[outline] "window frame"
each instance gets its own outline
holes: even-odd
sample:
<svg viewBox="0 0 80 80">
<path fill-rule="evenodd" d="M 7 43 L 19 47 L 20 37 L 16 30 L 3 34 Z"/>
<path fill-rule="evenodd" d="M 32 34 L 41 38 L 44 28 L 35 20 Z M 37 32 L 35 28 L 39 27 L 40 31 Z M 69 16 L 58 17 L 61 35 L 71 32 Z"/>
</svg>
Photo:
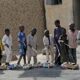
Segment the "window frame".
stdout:
<svg viewBox="0 0 80 80">
<path fill-rule="evenodd" d="M 61 5 L 62 4 L 62 0 L 46 0 L 46 5 Z"/>
</svg>

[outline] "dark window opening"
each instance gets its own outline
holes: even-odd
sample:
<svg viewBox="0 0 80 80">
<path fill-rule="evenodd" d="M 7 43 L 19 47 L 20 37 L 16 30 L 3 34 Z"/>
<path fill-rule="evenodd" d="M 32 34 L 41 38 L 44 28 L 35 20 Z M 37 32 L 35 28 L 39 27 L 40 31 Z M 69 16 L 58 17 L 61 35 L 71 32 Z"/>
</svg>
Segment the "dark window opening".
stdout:
<svg viewBox="0 0 80 80">
<path fill-rule="evenodd" d="M 49 5 L 57 5 L 62 4 L 62 0 L 46 0 L 46 4 Z"/>
</svg>

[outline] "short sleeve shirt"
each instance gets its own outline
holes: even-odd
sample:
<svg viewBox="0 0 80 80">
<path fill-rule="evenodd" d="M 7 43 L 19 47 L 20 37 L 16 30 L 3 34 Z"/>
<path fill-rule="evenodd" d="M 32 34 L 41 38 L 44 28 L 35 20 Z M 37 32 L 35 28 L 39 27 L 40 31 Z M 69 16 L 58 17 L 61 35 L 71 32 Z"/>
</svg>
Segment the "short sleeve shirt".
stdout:
<svg viewBox="0 0 80 80">
<path fill-rule="evenodd" d="M 18 35 L 18 41 L 20 42 L 24 42 L 22 43 L 26 42 L 26 36 L 24 32 L 19 32 Z"/>
</svg>

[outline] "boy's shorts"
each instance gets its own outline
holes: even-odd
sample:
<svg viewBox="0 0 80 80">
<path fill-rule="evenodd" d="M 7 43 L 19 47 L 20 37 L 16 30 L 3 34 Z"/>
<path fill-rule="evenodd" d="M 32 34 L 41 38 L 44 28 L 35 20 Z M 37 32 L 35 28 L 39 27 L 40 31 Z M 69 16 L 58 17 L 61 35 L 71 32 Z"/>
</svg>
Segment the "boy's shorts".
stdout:
<svg viewBox="0 0 80 80">
<path fill-rule="evenodd" d="M 28 49 L 24 48 L 20 48 L 19 50 L 19 54 L 22 55 L 26 55 L 26 50 Z"/>
</svg>

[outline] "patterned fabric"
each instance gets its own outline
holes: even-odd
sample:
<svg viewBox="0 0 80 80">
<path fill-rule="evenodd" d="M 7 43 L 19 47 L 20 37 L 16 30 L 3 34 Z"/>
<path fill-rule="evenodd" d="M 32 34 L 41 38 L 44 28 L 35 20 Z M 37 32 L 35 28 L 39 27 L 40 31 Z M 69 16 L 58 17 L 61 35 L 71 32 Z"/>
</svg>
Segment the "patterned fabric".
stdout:
<svg viewBox="0 0 80 80">
<path fill-rule="evenodd" d="M 25 33 L 23 32 L 19 32 L 18 35 L 19 47 L 19 52 L 21 55 L 25 54 L 25 49 L 27 48 L 26 37 Z"/>
</svg>

